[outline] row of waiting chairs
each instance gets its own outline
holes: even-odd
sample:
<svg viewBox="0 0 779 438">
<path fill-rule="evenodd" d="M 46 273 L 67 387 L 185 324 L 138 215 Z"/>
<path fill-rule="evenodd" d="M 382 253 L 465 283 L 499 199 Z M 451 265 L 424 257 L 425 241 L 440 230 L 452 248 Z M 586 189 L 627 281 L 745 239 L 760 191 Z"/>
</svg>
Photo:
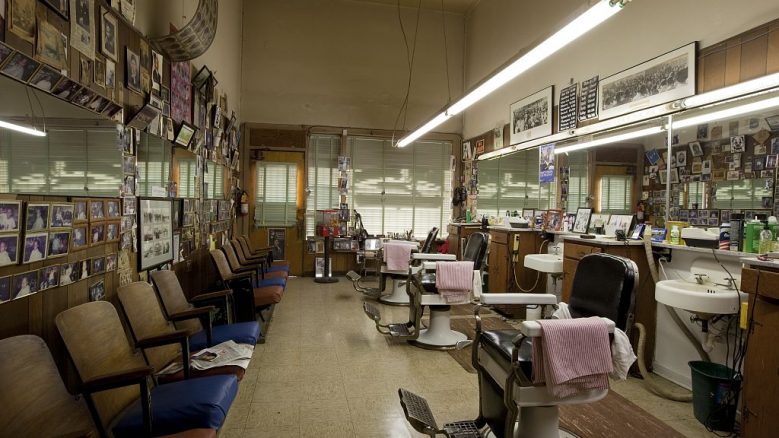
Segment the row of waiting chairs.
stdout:
<svg viewBox="0 0 779 438">
<path fill-rule="evenodd" d="M 249 287 L 251 299 L 258 296 L 266 301 L 248 303 L 253 314 L 279 301 L 286 282 L 287 268 L 284 263 L 274 262 L 266 249 L 253 250 L 246 238 L 233 240 L 211 254 L 222 280 L 230 289 L 202 294 L 188 301 L 173 271 L 157 271 L 150 274 L 154 286 L 144 282 L 135 282 L 117 289 L 119 305 L 133 342 L 128 341 L 119 311 L 109 302 L 101 301 L 86 303 L 66 310 L 57 315 L 55 323 L 80 380 L 82 397 L 74 397 L 67 391 L 45 342 L 37 336 L 25 335 L 0 340 L 0 386 L 3 390 L 0 399 L 6 408 L 0 411 L 0 428 L 6 436 L 31 437 L 65 436 L 74 437 L 110 436 L 121 437 L 153 436 L 184 437 L 215 437 L 224 422 L 244 373 L 242 367 L 226 366 L 200 371 L 190 369 L 190 353 L 226 341 L 254 345 L 263 337 L 257 319 L 212 326 L 213 306 L 195 306 L 207 302 L 222 301 L 229 310 L 236 274 L 254 276 Z M 181 370 L 161 375 L 161 370 L 180 361 Z M 233 313 L 241 314 L 242 303 L 233 301 L 234 313 L 227 309 L 228 323 Z"/>
</svg>

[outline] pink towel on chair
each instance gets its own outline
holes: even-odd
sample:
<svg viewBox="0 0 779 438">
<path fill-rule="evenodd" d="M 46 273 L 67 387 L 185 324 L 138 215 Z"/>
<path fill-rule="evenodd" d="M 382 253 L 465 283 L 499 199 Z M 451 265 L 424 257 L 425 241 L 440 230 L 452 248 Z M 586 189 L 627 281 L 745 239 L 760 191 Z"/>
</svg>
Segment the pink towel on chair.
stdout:
<svg viewBox="0 0 779 438">
<path fill-rule="evenodd" d="M 548 390 L 556 397 L 561 398 L 570 396 L 582 391 L 597 389 L 608 389 L 608 373 L 612 372 L 612 364 L 608 329 L 604 321 L 597 317 L 562 320 L 539 320 L 543 336 L 533 338 L 533 383 L 546 383 Z"/>
<path fill-rule="evenodd" d="M 436 263 L 436 287 L 447 303 L 460 303 L 468 301 L 468 295 L 471 291 L 473 286 L 473 261 L 447 262 L 439 262 Z"/>
<path fill-rule="evenodd" d="M 415 245 L 408 244 L 388 242 L 383 245 L 383 253 L 384 261 L 386 262 L 388 270 L 397 271 L 404 271 L 408 269 L 411 252 Z"/>
</svg>

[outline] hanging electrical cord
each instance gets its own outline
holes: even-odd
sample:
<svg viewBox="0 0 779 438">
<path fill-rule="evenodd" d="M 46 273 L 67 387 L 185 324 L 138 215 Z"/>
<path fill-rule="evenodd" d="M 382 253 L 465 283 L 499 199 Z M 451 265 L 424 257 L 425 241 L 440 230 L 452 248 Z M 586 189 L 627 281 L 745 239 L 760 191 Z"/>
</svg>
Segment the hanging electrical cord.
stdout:
<svg viewBox="0 0 779 438">
<path fill-rule="evenodd" d="M 403 127 L 405 131 L 407 112 L 408 102 L 411 88 L 416 47 L 421 11 L 421 0 L 419 0 L 417 10 L 417 17 L 414 36 L 414 40 L 412 45 L 410 48 L 408 41 L 408 36 L 406 33 L 401 14 L 400 0 L 397 0 L 397 14 L 401 32 L 406 50 L 407 61 L 409 71 L 406 92 L 400 107 L 393 126 L 392 140 L 394 144 L 395 135 L 401 116 L 404 116 Z"/>
<path fill-rule="evenodd" d="M 537 274 L 535 282 L 531 288 L 527 290 L 523 289 L 520 284 L 517 277 L 516 270 L 516 261 L 512 265 L 512 271 L 515 284 L 520 291 L 524 293 L 529 293 L 536 289 L 540 281 L 541 275 L 541 271 L 536 271 Z M 548 245 L 549 240 L 543 240 L 539 248 L 538 254 L 542 254 L 545 245 Z"/>
<path fill-rule="evenodd" d="M 444 5 L 444 0 L 441 0 L 441 14 L 443 35 L 444 45 L 444 50 L 445 70 L 447 82 L 447 105 L 451 103 L 451 90 L 449 70 L 448 55 L 448 47 L 446 29 L 446 19 Z"/>
</svg>

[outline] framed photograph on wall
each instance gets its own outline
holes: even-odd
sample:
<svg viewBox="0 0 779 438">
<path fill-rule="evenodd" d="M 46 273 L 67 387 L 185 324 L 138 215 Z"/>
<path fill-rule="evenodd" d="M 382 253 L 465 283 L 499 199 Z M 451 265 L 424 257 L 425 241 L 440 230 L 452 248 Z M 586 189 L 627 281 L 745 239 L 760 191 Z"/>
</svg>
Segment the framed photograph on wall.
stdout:
<svg viewBox="0 0 779 438">
<path fill-rule="evenodd" d="M 53 203 L 52 206 L 50 228 L 68 228 L 73 225 L 74 213 L 74 204 L 70 203 Z"/>
<path fill-rule="evenodd" d="M 282 228 L 269 228 L 268 231 L 268 246 L 272 248 L 272 255 L 274 260 L 285 260 L 286 229 Z"/>
<path fill-rule="evenodd" d="M 38 270 L 37 270 L 16 274 L 13 276 L 13 282 L 12 299 L 21 298 L 36 293 L 38 290 Z"/>
<path fill-rule="evenodd" d="M 39 231 L 49 229 L 49 217 L 50 205 L 47 203 L 28 203 L 26 211 L 26 231 Z"/>
<path fill-rule="evenodd" d="M 113 61 L 117 61 L 118 43 L 118 20 L 110 11 L 103 7 L 101 7 L 101 52 Z"/>
<path fill-rule="evenodd" d="M 138 270 L 141 271 L 173 261 L 173 254 L 172 205 L 171 201 L 166 199 L 142 198 L 139 202 L 139 207 L 138 258 Z"/>
<path fill-rule="evenodd" d="M 576 219 L 572 231 L 575 233 L 586 234 L 589 226 L 590 219 L 592 215 L 592 208 L 578 208 L 576 215 Z"/>
<path fill-rule="evenodd" d="M 563 213 L 561 209 L 550 209 L 545 212 L 544 217 L 544 230 L 548 232 L 551 231 L 559 231 L 562 229 L 563 217 Z"/>
<path fill-rule="evenodd" d="M 47 252 L 48 234 L 46 231 L 41 233 L 26 233 L 24 241 L 24 250 L 22 263 L 29 263 L 44 260 Z"/>
<path fill-rule="evenodd" d="M 71 240 L 71 250 L 76 250 L 83 249 L 89 246 L 87 239 L 88 233 L 88 224 L 82 224 L 84 225 L 75 226 L 72 231 Z"/>
<path fill-rule="evenodd" d="M 510 122 L 510 145 L 511 145 L 552 134 L 552 129 L 553 87 L 551 86 L 512 104 L 511 103 L 509 116 Z"/>
<path fill-rule="evenodd" d="M 60 230 L 58 231 L 53 231 L 49 233 L 48 250 L 47 258 L 59 257 L 67 255 L 69 251 L 70 245 L 71 234 L 70 230 Z"/>
<path fill-rule="evenodd" d="M 17 264 L 19 255 L 19 234 L 9 234 L 7 235 L 0 235 L 0 267 L 10 265 Z"/>
<path fill-rule="evenodd" d="M 95 53 L 95 28 L 96 30 L 94 0 L 70 0 L 71 3 L 70 8 L 72 12 L 70 22 L 70 43 L 73 48 L 80 52 L 88 58 L 93 60 Z"/>
<path fill-rule="evenodd" d="M 669 102 L 695 94 L 695 58 L 696 44 L 694 42 L 608 77 L 601 80 L 599 90 L 600 120 L 606 119 Z"/>
<path fill-rule="evenodd" d="M 4 200 L 0 202 L 0 232 L 10 232 L 14 231 L 18 232 L 20 230 L 21 210 L 21 201 L 8 201 Z"/>
</svg>

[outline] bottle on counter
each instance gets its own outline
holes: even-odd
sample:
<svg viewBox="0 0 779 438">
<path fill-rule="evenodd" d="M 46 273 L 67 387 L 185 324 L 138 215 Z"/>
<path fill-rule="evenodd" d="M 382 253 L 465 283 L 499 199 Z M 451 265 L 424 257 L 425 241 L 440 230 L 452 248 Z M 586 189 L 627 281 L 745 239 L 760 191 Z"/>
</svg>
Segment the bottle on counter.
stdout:
<svg viewBox="0 0 779 438">
<path fill-rule="evenodd" d="M 719 239 L 719 250 L 730 250 L 731 248 L 730 244 L 731 224 L 726 222 L 721 224 L 720 228 Z"/>
<path fill-rule="evenodd" d="M 760 232 L 758 254 L 766 254 L 772 251 L 773 247 L 773 235 L 769 226 L 768 222 L 766 220 L 763 230 Z"/>
<path fill-rule="evenodd" d="M 674 245 L 679 245 L 680 243 L 680 231 L 678 227 L 678 225 L 673 225 L 670 235 L 670 243 Z"/>
</svg>

